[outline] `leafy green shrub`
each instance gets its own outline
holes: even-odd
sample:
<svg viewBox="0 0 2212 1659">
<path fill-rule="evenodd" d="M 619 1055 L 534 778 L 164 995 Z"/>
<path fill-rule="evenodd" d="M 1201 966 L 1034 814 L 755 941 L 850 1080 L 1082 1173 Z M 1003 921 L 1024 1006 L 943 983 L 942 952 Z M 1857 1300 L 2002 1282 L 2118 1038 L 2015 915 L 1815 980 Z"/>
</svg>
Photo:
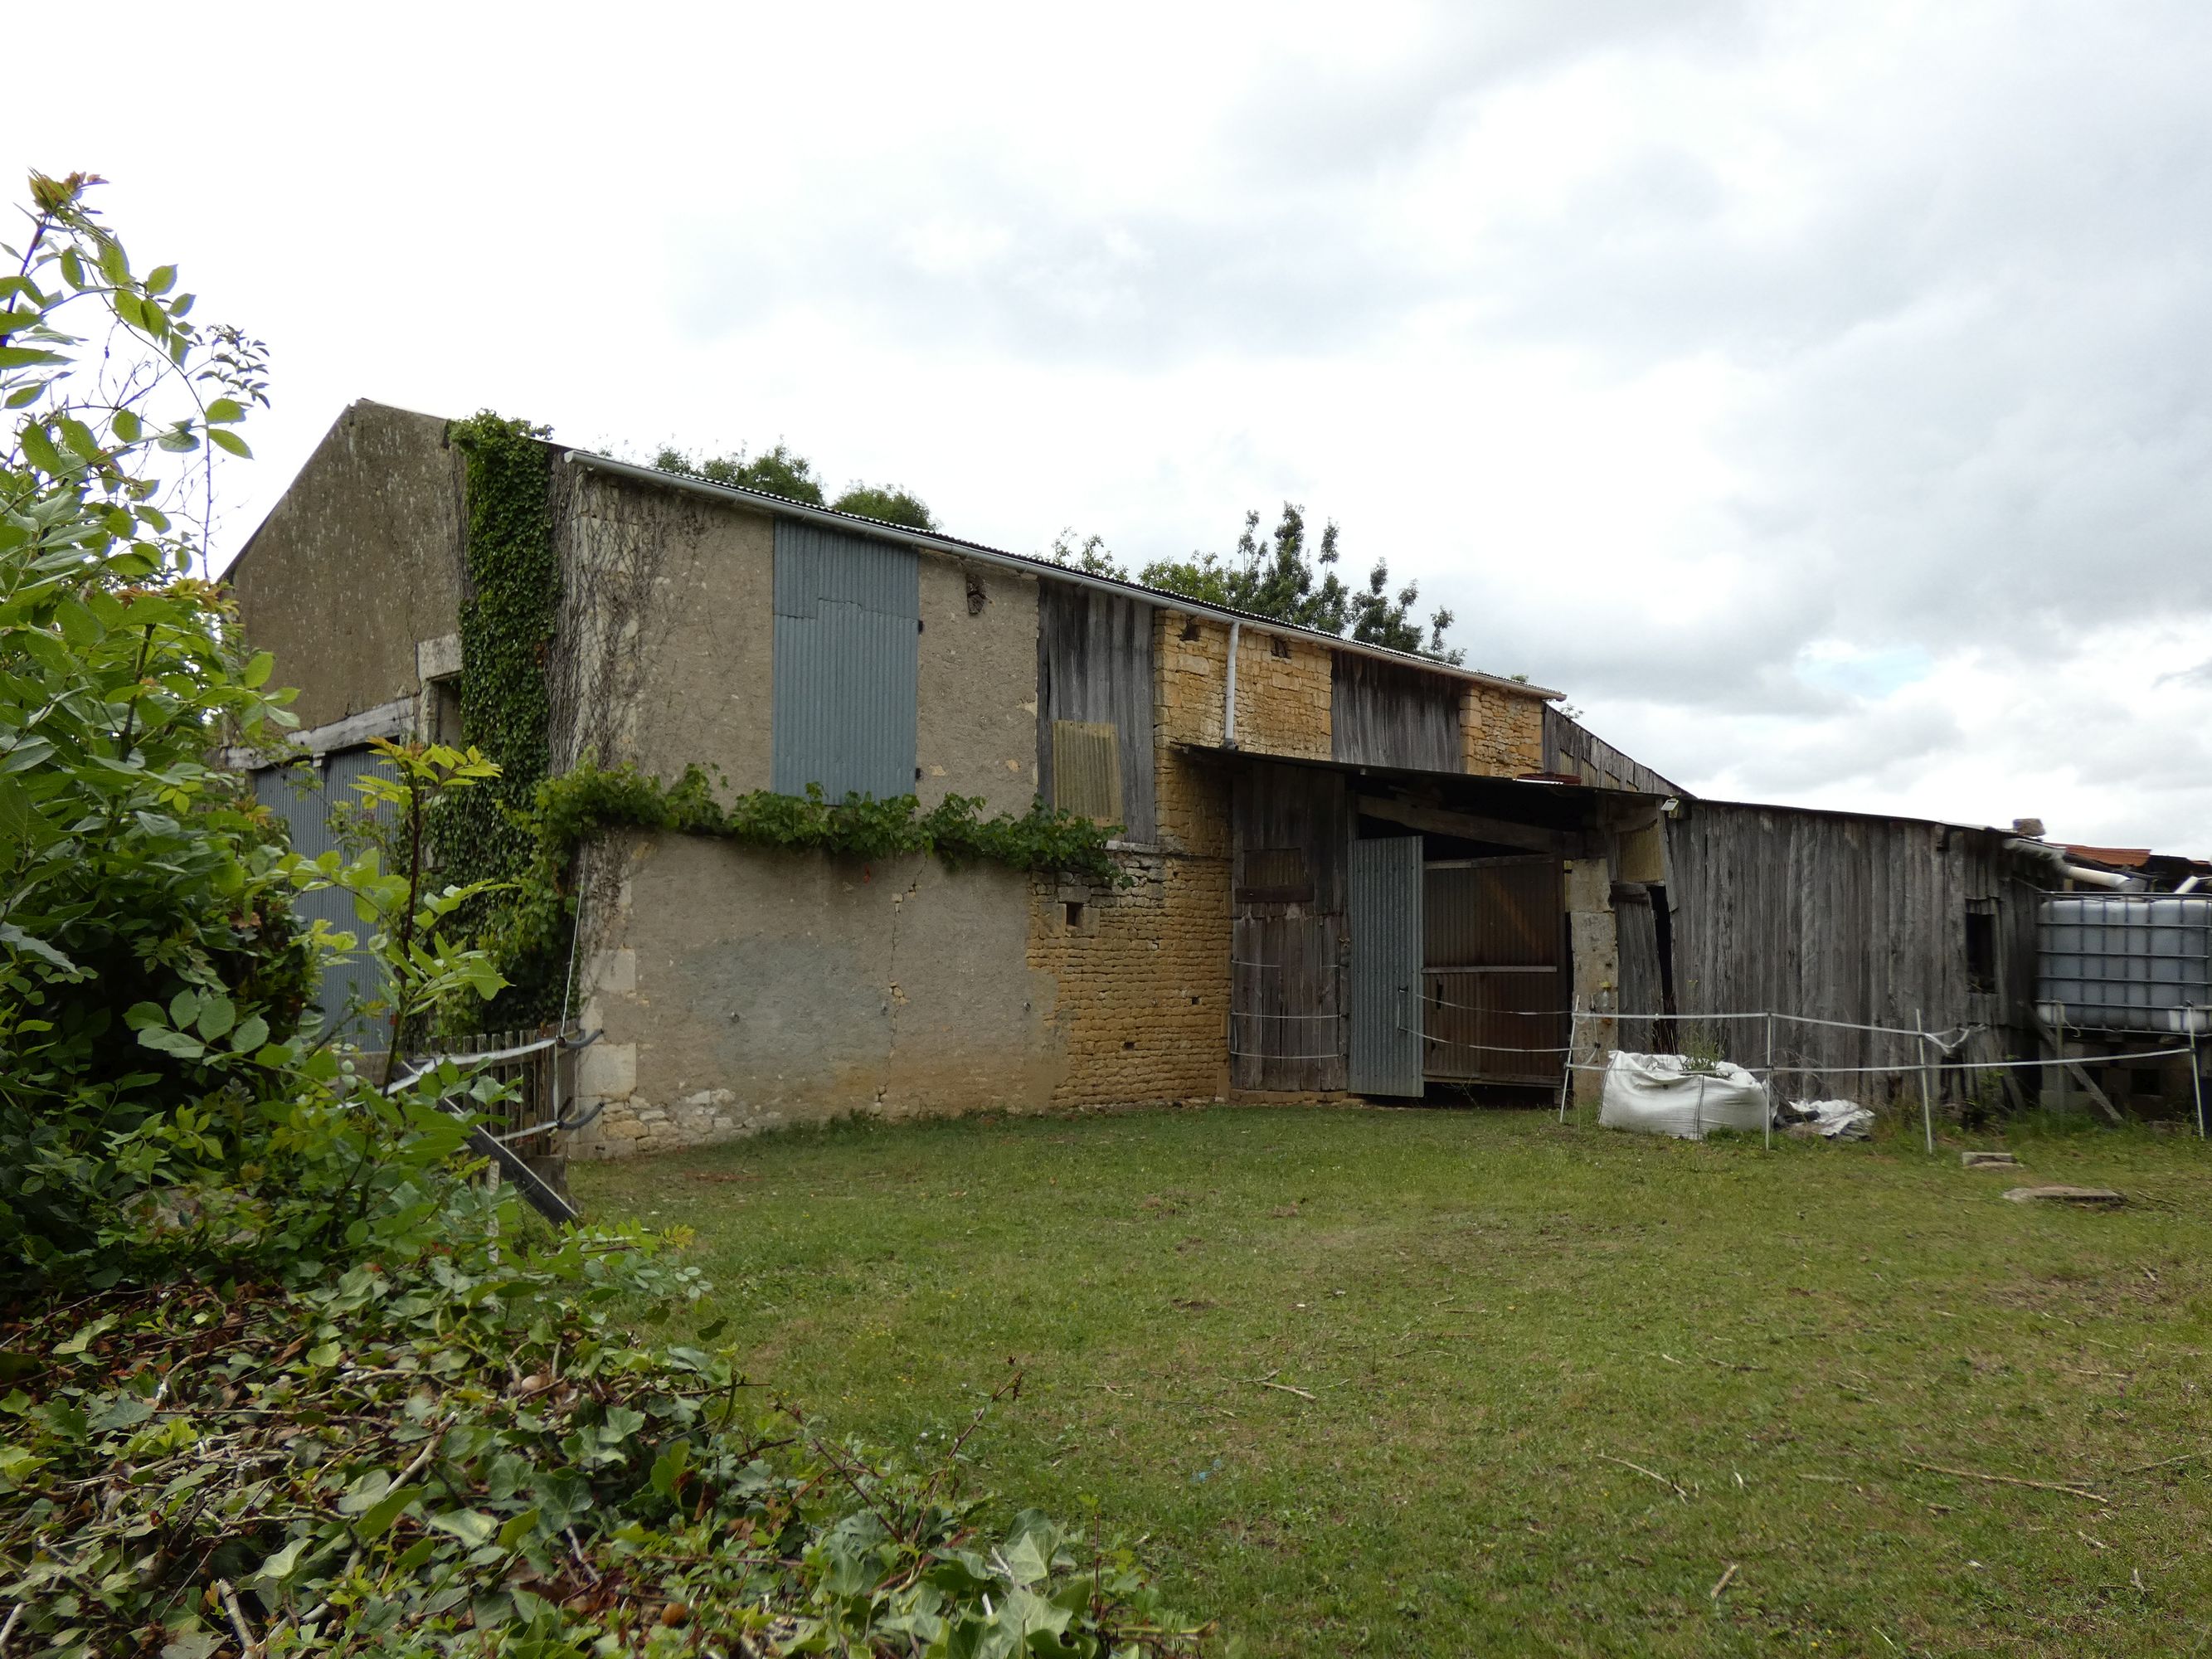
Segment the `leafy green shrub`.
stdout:
<svg viewBox="0 0 2212 1659">
<path fill-rule="evenodd" d="M 26 1610 L 15 1641 L 70 1656 L 141 1650 L 196 1656 L 263 1641 L 268 1653 L 575 1655 L 641 1652 L 1127 1655 L 1188 1650 L 1189 1630 L 1170 1616 L 1127 1551 L 959 1492 L 957 1458 L 920 1470 L 829 1438 L 797 1413 L 768 1405 L 721 1352 L 632 1346 L 608 1319 L 610 1300 L 696 1293 L 696 1275 L 656 1259 L 647 1240 L 601 1236 L 499 1255 L 479 1243 L 410 1265 L 357 1265 L 328 1284 L 289 1291 L 264 1285 L 114 1296 L 45 1312 L 3 1335 L 15 1386 L 0 1402 L 0 1595 Z"/>
</svg>

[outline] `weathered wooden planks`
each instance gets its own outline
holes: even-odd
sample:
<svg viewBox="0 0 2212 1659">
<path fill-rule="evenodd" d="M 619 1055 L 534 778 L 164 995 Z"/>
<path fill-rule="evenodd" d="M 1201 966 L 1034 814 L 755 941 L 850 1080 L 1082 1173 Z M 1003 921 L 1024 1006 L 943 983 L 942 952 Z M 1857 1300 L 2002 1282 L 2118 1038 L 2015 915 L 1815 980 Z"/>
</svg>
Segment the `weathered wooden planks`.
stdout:
<svg viewBox="0 0 2212 1659">
<path fill-rule="evenodd" d="M 1945 1030 L 1982 1025 L 1957 1056 L 1968 1059 L 2032 1054 L 2034 973 L 2033 888 L 2017 876 L 2002 831 L 1852 815 L 1698 800 L 1668 824 L 1674 983 L 1685 1033 L 1698 1029 L 1697 1014 L 1766 1011 L 1887 1026 Z M 1776 1033 L 1781 1059 L 1816 1073 L 1825 1067 L 1896 1066 L 1898 1078 L 1873 1079 L 1842 1073 L 1829 1080 L 1838 1095 L 1859 1098 L 1896 1085 L 1920 1056 L 1911 1038 L 1781 1022 Z M 1968 983 L 1966 919 L 1971 900 L 1986 901 L 1995 909 L 1999 945 L 1995 989 L 1978 991 Z M 1746 1021 L 1709 1027 L 1731 1059 L 1754 1066 L 1764 1061 L 1765 1028 Z"/>
<path fill-rule="evenodd" d="M 1153 608 L 1144 602 L 1049 579 L 1039 583 L 1038 672 L 1038 790 L 1042 799 L 1055 803 L 1054 722 L 1113 726 L 1117 733 L 1122 832 L 1131 842 L 1149 842 L 1155 834 L 1153 740 Z"/>
</svg>

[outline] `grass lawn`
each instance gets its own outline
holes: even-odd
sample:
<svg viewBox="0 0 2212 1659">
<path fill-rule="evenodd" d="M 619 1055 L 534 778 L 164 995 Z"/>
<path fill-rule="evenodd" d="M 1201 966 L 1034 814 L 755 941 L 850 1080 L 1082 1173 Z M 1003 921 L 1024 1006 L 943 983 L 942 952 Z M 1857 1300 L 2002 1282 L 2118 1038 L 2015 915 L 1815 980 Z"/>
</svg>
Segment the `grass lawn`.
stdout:
<svg viewBox="0 0 2212 1659">
<path fill-rule="evenodd" d="M 2120 1133 L 2015 1140 L 2027 1175 L 1968 1171 L 1904 1143 L 1697 1146 L 1629 1137 L 1522 1113 L 1215 1108 L 1212 1110 L 849 1126 L 572 1173 L 589 1208 L 696 1229 L 696 1260 L 751 1369 L 843 1431 L 897 1445 L 937 1444 L 1017 1363 L 1027 1385 L 972 1441 L 980 1482 L 1073 1519 L 1100 1503 L 1109 1528 L 1141 1535 L 1178 1602 L 1259 1654 L 2212 1654 L 2212 1154 L 2193 1141 Z M 2002 1201 L 2024 1179 L 2117 1186 L 2131 1201 L 2111 1214 Z M 1925 1466 L 2077 1486 L 2093 1496 L 1936 1473 Z"/>
</svg>

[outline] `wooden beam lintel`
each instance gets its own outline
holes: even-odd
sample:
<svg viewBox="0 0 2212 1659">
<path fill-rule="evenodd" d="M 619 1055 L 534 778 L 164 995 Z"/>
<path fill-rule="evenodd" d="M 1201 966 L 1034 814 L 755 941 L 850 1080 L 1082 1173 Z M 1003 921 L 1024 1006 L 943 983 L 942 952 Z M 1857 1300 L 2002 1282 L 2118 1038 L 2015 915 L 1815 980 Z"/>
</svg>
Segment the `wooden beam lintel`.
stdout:
<svg viewBox="0 0 2212 1659">
<path fill-rule="evenodd" d="M 1413 829 L 1501 845 L 1522 848 L 1571 858 L 1589 855 L 1589 836 L 1582 832 L 1522 823 L 1388 797 L 1362 794 L 1356 797 L 1356 810 L 1362 814 Z"/>
</svg>

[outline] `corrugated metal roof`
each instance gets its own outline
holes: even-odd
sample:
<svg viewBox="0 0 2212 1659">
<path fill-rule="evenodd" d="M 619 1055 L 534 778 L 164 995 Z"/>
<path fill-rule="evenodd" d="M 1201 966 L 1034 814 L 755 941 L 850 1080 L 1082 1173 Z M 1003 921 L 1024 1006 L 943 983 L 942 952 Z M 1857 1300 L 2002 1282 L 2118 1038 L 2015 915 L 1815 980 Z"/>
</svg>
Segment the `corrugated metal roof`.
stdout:
<svg viewBox="0 0 2212 1659">
<path fill-rule="evenodd" d="M 2144 866 L 2152 857 L 2154 849 L 2100 847 L 2074 844 L 2061 844 L 2063 851 L 2071 856 L 2086 861 L 2123 868 L 2136 869 Z"/>
<path fill-rule="evenodd" d="M 1036 575 L 1142 598 L 1182 611 L 1249 625 L 1264 631 L 1314 640 L 1340 650 L 1389 661 L 1549 702 L 1564 696 L 1561 691 L 1334 635 L 1229 607 L 1202 602 L 1170 590 L 1083 571 L 1032 556 L 1016 554 L 933 532 L 921 532 L 861 515 L 618 459 L 579 448 L 562 452 L 564 462 L 661 486 L 738 501 L 786 517 L 836 527 L 855 529 L 921 549 L 1021 568 Z"/>
</svg>

